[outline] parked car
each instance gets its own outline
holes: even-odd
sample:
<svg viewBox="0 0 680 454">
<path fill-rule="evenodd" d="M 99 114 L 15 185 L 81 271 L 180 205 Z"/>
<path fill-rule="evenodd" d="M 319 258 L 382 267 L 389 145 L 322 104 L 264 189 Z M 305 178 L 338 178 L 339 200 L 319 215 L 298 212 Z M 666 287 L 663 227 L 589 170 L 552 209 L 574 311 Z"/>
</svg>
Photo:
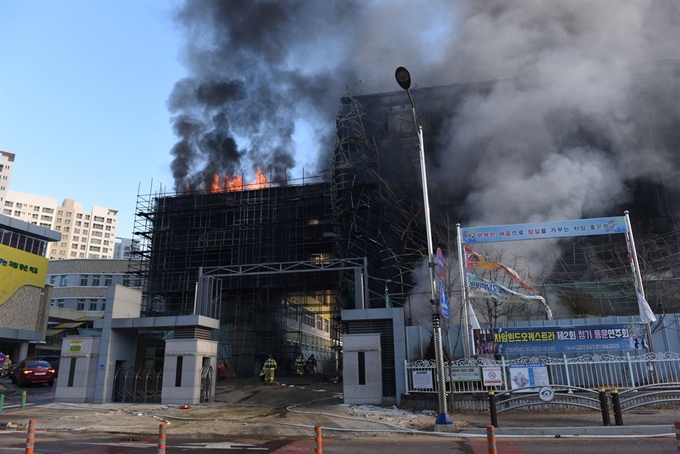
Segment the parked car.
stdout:
<svg viewBox="0 0 680 454">
<path fill-rule="evenodd" d="M 56 373 L 55 369 L 47 361 L 33 360 L 28 359 L 20 362 L 13 370 L 11 377 L 11 382 L 23 387 L 29 384 L 39 384 L 46 383 L 50 386 L 54 385 Z"/>
</svg>

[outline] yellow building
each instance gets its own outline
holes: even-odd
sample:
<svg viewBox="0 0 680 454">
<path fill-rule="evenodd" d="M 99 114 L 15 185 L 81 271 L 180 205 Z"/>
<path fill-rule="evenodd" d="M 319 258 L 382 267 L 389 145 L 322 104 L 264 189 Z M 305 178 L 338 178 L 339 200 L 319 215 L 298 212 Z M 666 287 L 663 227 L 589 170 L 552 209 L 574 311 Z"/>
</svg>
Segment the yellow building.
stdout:
<svg viewBox="0 0 680 454">
<path fill-rule="evenodd" d="M 44 343 L 49 313 L 51 286 L 45 284 L 49 261 L 46 256 L 50 242 L 60 241 L 60 233 L 0 214 L 0 352 L 10 356 L 14 361 L 22 359 L 28 355 L 31 344 Z"/>
</svg>

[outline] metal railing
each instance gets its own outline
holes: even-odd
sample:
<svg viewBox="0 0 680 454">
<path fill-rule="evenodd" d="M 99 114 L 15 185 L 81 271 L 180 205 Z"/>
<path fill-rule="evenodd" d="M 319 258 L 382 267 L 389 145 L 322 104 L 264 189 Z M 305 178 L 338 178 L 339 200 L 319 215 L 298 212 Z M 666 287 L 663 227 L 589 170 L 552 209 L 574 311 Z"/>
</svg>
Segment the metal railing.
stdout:
<svg viewBox="0 0 680 454">
<path fill-rule="evenodd" d="M 660 352 L 634 356 L 628 353 L 623 356 L 604 354 L 600 355 L 594 354 L 575 357 L 550 357 L 544 356 L 524 357 L 508 360 L 504 358 L 498 360 L 482 358 L 469 358 L 450 362 L 445 365 L 446 389 L 447 393 L 485 393 L 490 390 L 505 391 L 512 389 L 511 367 L 541 365 L 546 367 L 549 384 L 585 388 L 594 390 L 601 387 L 623 389 L 680 382 L 680 354 L 671 352 Z M 420 360 L 412 363 L 405 362 L 406 389 L 408 393 L 437 393 L 437 374 L 434 360 Z M 493 385 L 485 385 L 483 378 L 484 368 L 493 368 L 494 372 L 499 371 L 501 376 Z"/>
<path fill-rule="evenodd" d="M 136 370 L 132 368 L 127 369 L 123 368 L 117 368 L 114 375 L 113 402 L 161 402 L 161 397 L 163 374 L 163 370 L 156 371 L 152 369 L 146 370 Z"/>
</svg>

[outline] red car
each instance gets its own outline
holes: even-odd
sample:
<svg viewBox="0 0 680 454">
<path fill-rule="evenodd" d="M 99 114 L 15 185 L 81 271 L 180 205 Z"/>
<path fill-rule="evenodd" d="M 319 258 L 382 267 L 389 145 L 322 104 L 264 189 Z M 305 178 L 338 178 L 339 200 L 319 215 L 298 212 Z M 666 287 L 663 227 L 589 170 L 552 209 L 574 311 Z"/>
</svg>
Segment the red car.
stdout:
<svg viewBox="0 0 680 454">
<path fill-rule="evenodd" d="M 31 384 L 39 384 L 46 383 L 50 386 L 54 386 L 56 371 L 47 361 L 33 360 L 24 360 L 15 367 L 12 372 L 11 379 L 12 383 L 17 384 L 22 387 Z"/>
</svg>

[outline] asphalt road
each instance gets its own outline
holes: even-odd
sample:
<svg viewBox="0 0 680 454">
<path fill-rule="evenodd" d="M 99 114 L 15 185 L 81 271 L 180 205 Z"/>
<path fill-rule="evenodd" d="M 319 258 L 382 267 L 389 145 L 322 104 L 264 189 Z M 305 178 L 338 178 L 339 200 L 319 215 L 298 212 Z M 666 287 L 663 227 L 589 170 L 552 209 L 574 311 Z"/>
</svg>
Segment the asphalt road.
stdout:
<svg viewBox="0 0 680 454">
<path fill-rule="evenodd" d="M 676 452 L 676 441 L 671 437 L 660 438 L 622 439 L 587 439 L 565 438 L 498 440 L 497 449 L 499 454 L 564 454 L 583 453 L 651 454 Z M 482 439 L 468 440 L 445 438 L 392 439 L 374 438 L 357 438 L 359 439 L 322 440 L 322 450 L 324 454 L 368 454 L 383 453 L 398 454 L 415 453 L 488 454 L 487 441 Z M 43 433 L 37 432 L 34 441 L 34 454 L 112 454 L 116 453 L 149 454 L 158 452 L 158 439 L 154 437 L 141 437 L 64 433 Z M 208 439 L 177 437 L 168 437 L 165 452 L 171 454 L 196 452 L 205 454 L 250 453 L 256 452 L 278 454 L 313 453 L 317 446 L 312 436 L 305 440 L 286 439 L 262 440 L 231 438 L 212 438 Z M 0 432 L 0 453 L 25 453 L 26 434 L 17 432 Z"/>
</svg>

